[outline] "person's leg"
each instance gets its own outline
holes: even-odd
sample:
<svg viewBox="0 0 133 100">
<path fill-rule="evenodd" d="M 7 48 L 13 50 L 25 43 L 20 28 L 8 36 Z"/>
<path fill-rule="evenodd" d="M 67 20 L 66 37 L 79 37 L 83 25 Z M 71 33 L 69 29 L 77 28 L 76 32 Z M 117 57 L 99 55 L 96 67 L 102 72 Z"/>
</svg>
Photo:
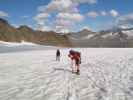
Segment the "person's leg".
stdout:
<svg viewBox="0 0 133 100">
<path fill-rule="evenodd" d="M 58 61 L 60 61 L 60 56 L 58 56 Z"/>
<path fill-rule="evenodd" d="M 75 68 L 74 67 L 74 60 L 71 60 L 71 65 L 72 71 L 73 73 Z"/>
<path fill-rule="evenodd" d="M 79 76 L 80 72 L 79 65 L 77 65 L 77 70 L 76 74 L 78 74 Z"/>
<path fill-rule="evenodd" d="M 79 68 L 80 68 L 78 63 L 77 68 L 77 72 L 81 71 L 80 70 Z"/>
<path fill-rule="evenodd" d="M 60 61 L 60 56 L 58 56 L 58 61 Z"/>
<path fill-rule="evenodd" d="M 80 69 L 79 62 L 77 59 L 76 64 L 76 69 L 78 75 L 80 73 Z"/>
<path fill-rule="evenodd" d="M 59 56 L 56 56 L 56 61 L 59 61 Z"/>
<path fill-rule="evenodd" d="M 56 60 L 57 62 L 58 58 L 56 55 Z"/>
</svg>

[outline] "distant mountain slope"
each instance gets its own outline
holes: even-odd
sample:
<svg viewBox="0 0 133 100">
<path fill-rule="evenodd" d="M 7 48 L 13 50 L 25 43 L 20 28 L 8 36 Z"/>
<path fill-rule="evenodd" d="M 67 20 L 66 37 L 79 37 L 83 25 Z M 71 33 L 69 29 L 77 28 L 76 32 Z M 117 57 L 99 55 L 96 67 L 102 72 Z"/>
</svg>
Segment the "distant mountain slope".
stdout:
<svg viewBox="0 0 133 100">
<path fill-rule="evenodd" d="M 21 26 L 18 28 L 16 28 L 12 26 L 5 20 L 0 18 L 0 40 L 5 41 L 15 42 L 19 42 L 24 40 L 25 41 L 32 42 L 40 44 L 50 45 L 63 46 L 71 46 L 70 42 L 69 42 L 67 37 L 65 35 L 61 35 L 51 31 L 52 32 L 45 32 L 33 30 L 33 29 L 27 26 Z"/>
<path fill-rule="evenodd" d="M 33 30 L 33 29 L 29 27 L 24 25 L 19 27 L 20 28 L 16 28 L 12 26 L 5 20 L 0 18 L 0 40 L 10 42 L 20 42 L 24 40 L 24 41 L 31 42 L 44 45 L 62 46 L 69 47 L 133 47 L 133 28 L 125 28 L 127 29 L 116 28 L 104 31 L 96 32 L 92 32 L 91 30 L 85 29 L 82 30 L 78 32 L 74 32 L 66 34 L 61 33 L 57 33 L 53 31 L 45 32 L 47 31 L 41 31 Z"/>
<path fill-rule="evenodd" d="M 86 47 L 133 47 L 133 28 L 128 28 L 130 29 L 122 29 L 110 30 L 98 32 L 93 32 L 89 30 L 83 30 L 73 35 L 74 34 L 69 34 L 69 36 L 68 36 L 70 40 L 73 45 L 73 46 Z"/>
</svg>

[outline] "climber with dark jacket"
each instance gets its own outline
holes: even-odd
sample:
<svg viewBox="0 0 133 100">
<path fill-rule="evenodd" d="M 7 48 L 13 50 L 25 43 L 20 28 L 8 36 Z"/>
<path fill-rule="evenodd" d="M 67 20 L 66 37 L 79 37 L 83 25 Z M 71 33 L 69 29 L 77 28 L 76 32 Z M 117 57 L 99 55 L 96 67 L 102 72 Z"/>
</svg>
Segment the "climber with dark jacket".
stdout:
<svg viewBox="0 0 133 100">
<path fill-rule="evenodd" d="M 56 54 L 56 61 L 60 61 L 60 58 L 61 54 L 59 49 L 57 49 Z"/>
</svg>

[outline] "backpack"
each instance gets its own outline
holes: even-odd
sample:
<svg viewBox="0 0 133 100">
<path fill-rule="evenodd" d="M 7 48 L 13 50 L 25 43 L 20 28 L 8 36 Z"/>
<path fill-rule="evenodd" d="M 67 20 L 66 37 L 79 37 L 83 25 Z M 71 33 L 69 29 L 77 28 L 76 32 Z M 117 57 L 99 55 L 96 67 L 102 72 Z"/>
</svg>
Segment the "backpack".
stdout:
<svg viewBox="0 0 133 100">
<path fill-rule="evenodd" d="M 81 64 L 81 53 L 76 51 L 75 53 L 79 56 L 80 59 L 79 63 Z"/>
<path fill-rule="evenodd" d="M 81 65 L 81 53 L 77 51 L 71 50 L 69 52 L 70 55 L 74 55 L 76 53 L 80 58 L 79 64 L 80 63 Z"/>
</svg>

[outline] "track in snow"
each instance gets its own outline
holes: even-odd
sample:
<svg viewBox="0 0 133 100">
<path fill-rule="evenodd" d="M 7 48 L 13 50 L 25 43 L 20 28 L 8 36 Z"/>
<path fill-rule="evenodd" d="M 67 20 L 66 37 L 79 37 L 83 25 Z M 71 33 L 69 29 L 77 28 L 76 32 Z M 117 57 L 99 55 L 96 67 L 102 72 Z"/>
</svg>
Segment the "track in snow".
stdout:
<svg viewBox="0 0 133 100">
<path fill-rule="evenodd" d="M 71 73 L 70 62 L 67 56 L 68 49 L 62 49 L 62 57 L 61 62 L 55 62 L 55 50 L 33 51 L 10 53 L 0 54 L 0 100 L 132 100 L 133 96 L 133 49 L 76 49 L 83 52 L 82 53 L 81 75 L 76 75 Z"/>
</svg>

